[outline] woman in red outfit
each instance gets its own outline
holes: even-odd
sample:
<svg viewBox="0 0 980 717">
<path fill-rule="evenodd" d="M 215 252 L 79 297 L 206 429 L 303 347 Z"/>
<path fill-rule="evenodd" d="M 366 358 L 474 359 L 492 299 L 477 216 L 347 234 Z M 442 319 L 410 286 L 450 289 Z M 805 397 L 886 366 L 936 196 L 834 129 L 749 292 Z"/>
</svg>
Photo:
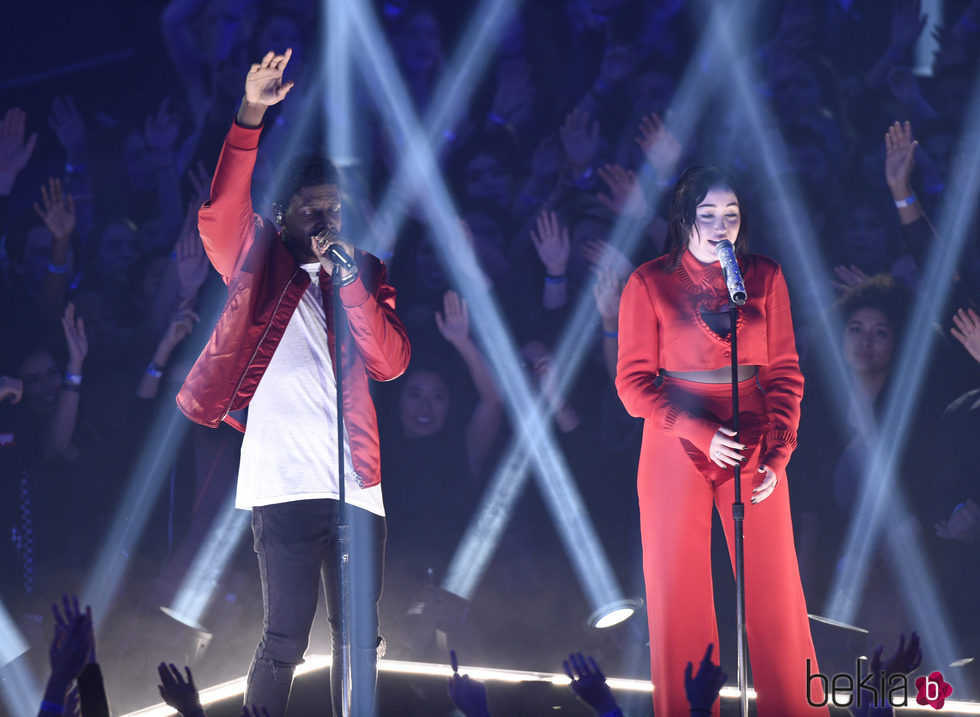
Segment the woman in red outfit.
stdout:
<svg viewBox="0 0 980 717">
<path fill-rule="evenodd" d="M 817 669 L 794 547 L 785 469 L 795 445 L 803 383 L 797 357 L 787 288 L 779 265 L 766 257 L 748 254 L 741 207 L 733 180 L 714 168 L 692 167 L 679 179 L 668 213 L 668 255 L 640 266 L 629 279 L 621 298 L 616 389 L 630 414 L 645 418 L 638 482 L 656 717 L 688 715 L 683 679 L 684 665 L 699 662 L 708 643 L 718 644 L 711 575 L 710 546 L 712 507 L 717 506 L 733 557 L 733 466 L 741 464 L 747 501 L 744 522 L 746 613 L 747 633 L 759 716 L 819 714 L 807 701 L 807 659 L 812 673 Z M 728 294 L 715 248 L 723 238 L 734 243 L 749 300 L 737 310 L 739 405 L 739 440 L 732 429 Z M 818 704 L 824 699 L 816 683 L 809 697 Z"/>
</svg>

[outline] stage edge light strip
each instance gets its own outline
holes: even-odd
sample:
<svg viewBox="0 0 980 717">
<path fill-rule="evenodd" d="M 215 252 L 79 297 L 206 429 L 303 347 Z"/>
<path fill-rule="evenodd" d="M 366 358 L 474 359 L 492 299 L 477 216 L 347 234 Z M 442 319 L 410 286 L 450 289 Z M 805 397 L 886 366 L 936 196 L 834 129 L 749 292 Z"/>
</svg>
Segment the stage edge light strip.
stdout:
<svg viewBox="0 0 980 717">
<path fill-rule="evenodd" d="M 546 682 L 558 687 L 570 685 L 566 674 L 459 665 L 459 672 L 481 682 L 494 683 Z M 446 664 L 403 661 L 383 659 L 378 663 L 379 673 L 402 674 L 449 678 L 453 673 L 452 668 Z M 244 694 L 245 676 L 200 691 L 202 707 L 216 702 Z M 651 693 L 654 689 L 649 680 L 608 677 L 605 682 L 614 690 L 642 693 Z M 305 663 L 296 668 L 296 676 L 328 668 L 331 662 L 330 656 L 315 654 L 305 657 Z M 164 704 L 158 704 L 125 714 L 121 717 L 168 717 L 177 713 L 172 708 Z M 970 701 L 946 700 L 944 711 L 966 714 L 980 714 L 980 704 Z M 722 688 L 719 695 L 723 699 L 737 699 L 739 695 L 737 687 L 729 685 Z M 931 706 L 921 706 L 914 702 L 902 707 L 903 711 L 936 712 Z M 750 688 L 748 694 L 750 701 L 756 698 L 756 692 Z"/>
</svg>

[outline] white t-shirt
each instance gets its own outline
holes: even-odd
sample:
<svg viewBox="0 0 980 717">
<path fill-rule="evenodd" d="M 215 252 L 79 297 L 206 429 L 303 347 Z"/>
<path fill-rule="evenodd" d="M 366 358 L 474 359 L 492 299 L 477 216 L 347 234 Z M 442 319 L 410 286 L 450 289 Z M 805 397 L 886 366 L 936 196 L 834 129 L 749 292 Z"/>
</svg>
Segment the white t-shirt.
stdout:
<svg viewBox="0 0 980 717">
<path fill-rule="evenodd" d="M 305 499 L 338 498 L 337 460 L 336 385 L 329 349 L 325 315 L 318 280 L 319 262 L 301 265 L 313 279 L 292 316 L 249 405 L 247 424 L 242 446 L 235 507 L 242 509 Z M 380 485 L 360 489 L 353 476 L 349 442 L 345 431 L 344 445 L 347 503 L 383 516 L 384 510 Z"/>
</svg>

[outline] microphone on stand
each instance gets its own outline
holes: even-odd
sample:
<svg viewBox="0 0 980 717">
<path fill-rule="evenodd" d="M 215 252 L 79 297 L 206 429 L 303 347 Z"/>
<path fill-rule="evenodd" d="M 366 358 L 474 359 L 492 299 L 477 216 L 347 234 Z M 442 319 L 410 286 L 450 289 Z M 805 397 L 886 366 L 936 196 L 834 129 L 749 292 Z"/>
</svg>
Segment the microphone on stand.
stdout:
<svg viewBox="0 0 980 717">
<path fill-rule="evenodd" d="M 722 268 L 725 280 L 732 303 L 738 306 L 742 305 L 747 301 L 747 296 L 733 246 L 729 240 L 723 240 L 717 244 L 717 256 Z"/>
<path fill-rule="evenodd" d="M 337 244 L 341 237 L 335 228 L 329 227 L 314 235 L 313 237 L 322 251 L 326 246 L 326 252 L 333 263 L 349 272 L 353 272 L 357 270 L 355 262 L 347 253 L 341 245 Z"/>
</svg>

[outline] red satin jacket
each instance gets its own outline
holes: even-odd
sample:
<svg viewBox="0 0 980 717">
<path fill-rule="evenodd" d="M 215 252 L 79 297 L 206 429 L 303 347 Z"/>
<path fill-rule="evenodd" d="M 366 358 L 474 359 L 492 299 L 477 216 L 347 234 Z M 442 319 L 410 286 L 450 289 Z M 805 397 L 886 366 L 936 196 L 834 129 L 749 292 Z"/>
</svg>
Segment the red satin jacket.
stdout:
<svg viewBox="0 0 980 717">
<path fill-rule="evenodd" d="M 177 405 L 190 420 L 215 428 L 224 420 L 244 432 L 244 426 L 227 414 L 247 406 L 300 300 L 312 280 L 285 247 L 274 224 L 252 212 L 250 186 L 261 129 L 249 129 L 233 123 L 224 143 L 212 184 L 210 198 L 199 211 L 199 227 L 206 253 L 228 286 L 229 296 L 208 342 L 177 395 Z M 339 290 L 349 326 L 341 351 L 343 374 L 343 403 L 354 472 L 362 488 L 380 483 L 380 454 L 376 413 L 368 388 L 369 377 L 382 382 L 396 378 L 406 370 L 411 350 L 404 327 L 395 314 L 395 290 L 387 284 L 384 263 L 359 249 L 355 254 L 360 278 Z M 333 291 L 323 292 L 331 357 L 335 364 L 333 329 Z M 321 268 L 321 286 L 331 285 Z"/>
<path fill-rule="evenodd" d="M 711 370 L 731 366 L 730 340 L 710 330 L 700 310 L 714 311 L 727 306 L 728 295 L 719 264 L 703 265 L 687 251 L 676 269 L 666 274 L 664 269 L 673 258 L 665 256 L 641 265 L 630 278 L 621 297 L 619 324 L 619 346 L 616 386 L 623 404 L 632 416 L 642 417 L 667 434 L 689 440 L 705 454 L 719 426 L 674 405 L 655 380 L 661 370 L 676 371 Z M 787 287 L 779 264 L 759 254 L 738 260 L 749 299 L 737 312 L 738 365 L 759 365 L 757 379 L 766 396 L 768 425 L 761 461 L 782 474 L 796 445 L 804 380 L 799 368 Z"/>
</svg>

